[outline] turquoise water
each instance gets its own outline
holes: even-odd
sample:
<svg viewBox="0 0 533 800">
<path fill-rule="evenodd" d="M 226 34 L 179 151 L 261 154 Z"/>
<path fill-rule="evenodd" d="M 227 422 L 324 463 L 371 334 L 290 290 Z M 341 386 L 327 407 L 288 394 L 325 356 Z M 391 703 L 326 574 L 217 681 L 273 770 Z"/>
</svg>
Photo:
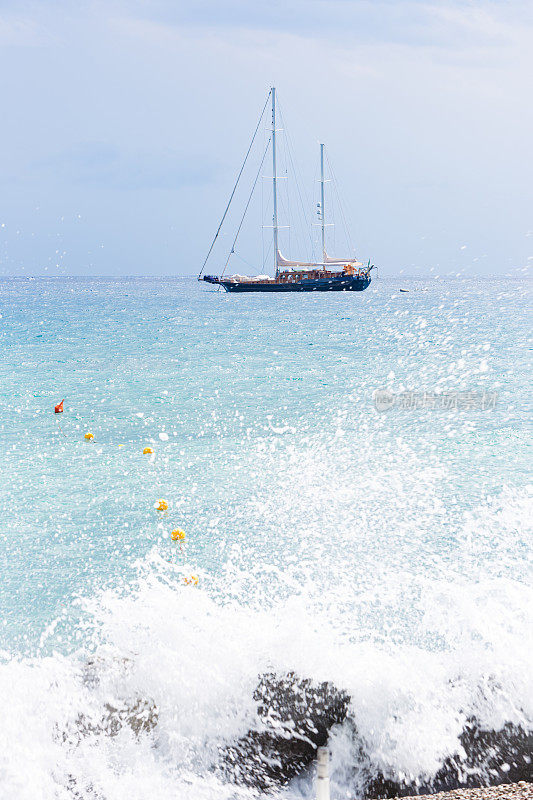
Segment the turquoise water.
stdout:
<svg viewBox="0 0 533 800">
<path fill-rule="evenodd" d="M 10 700 L 0 758 L 0 779 L 17 797 L 71 797 L 65 775 L 75 776 L 83 798 L 94 785 L 107 797 L 232 797 L 235 790 L 217 782 L 210 771 L 214 749 L 254 723 L 250 691 L 264 668 L 295 669 L 306 676 L 334 680 L 352 693 L 360 726 L 372 743 L 377 766 L 429 775 L 456 746 L 461 722 L 471 709 L 488 722 L 531 722 L 531 672 L 528 658 L 531 496 L 528 486 L 531 291 L 525 280 L 377 280 L 361 295 L 232 296 L 187 279 L 2 280 L 0 284 L 0 464 L 2 659 L 0 689 Z M 54 734 L 79 713 L 96 714 L 110 696 L 152 698 L 160 710 L 160 722 L 151 736 L 85 741 L 72 750 Z M 374 391 L 389 388 L 393 394 L 472 392 L 469 408 L 375 408 Z M 90 694 L 80 678 L 80 669 L 91 652 L 107 663 L 131 663 L 127 676 L 107 667 L 99 690 Z M 350 757 L 342 736 L 333 748 L 334 764 Z M 25 775 L 30 735 L 41 753 Z M 176 526 L 187 532 L 184 547 L 169 540 Z M 307 792 L 306 782 L 288 788 L 289 796 Z M 167 513 L 154 510 L 159 497 L 168 501 Z M 64 397 L 64 414 L 55 416 L 52 407 Z M 346 790 L 340 776 L 334 788 L 340 798 Z M 189 575 L 199 576 L 198 586 L 184 585 Z"/>
</svg>

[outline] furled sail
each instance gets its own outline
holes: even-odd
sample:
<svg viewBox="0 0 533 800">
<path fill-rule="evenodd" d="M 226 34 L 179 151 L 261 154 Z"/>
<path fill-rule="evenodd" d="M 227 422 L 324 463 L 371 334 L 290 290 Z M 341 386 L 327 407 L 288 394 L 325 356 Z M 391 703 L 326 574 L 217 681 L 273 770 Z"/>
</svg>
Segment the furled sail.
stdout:
<svg viewBox="0 0 533 800">
<path fill-rule="evenodd" d="M 277 268 L 302 267 L 319 267 L 324 265 L 315 262 L 311 262 L 295 261 L 289 260 L 284 257 L 278 249 L 277 254 Z"/>
<path fill-rule="evenodd" d="M 363 262 L 360 262 L 353 258 L 341 259 L 328 256 L 327 252 L 324 250 L 324 265 L 331 265 L 350 264 L 354 266 L 363 266 Z"/>
<path fill-rule="evenodd" d="M 342 259 L 329 257 L 324 250 L 324 262 L 308 262 L 287 260 L 278 249 L 277 254 L 277 268 L 289 268 L 293 267 L 304 268 L 322 268 L 329 265 L 334 266 L 340 266 L 345 264 L 349 264 L 355 267 L 363 266 L 363 262 L 360 262 L 353 258 Z"/>
</svg>

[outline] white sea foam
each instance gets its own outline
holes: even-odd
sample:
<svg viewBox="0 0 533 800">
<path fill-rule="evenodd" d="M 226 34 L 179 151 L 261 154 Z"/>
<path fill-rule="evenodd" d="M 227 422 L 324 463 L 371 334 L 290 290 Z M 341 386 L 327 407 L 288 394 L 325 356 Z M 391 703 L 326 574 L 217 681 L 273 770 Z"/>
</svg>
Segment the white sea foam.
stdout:
<svg viewBox="0 0 533 800">
<path fill-rule="evenodd" d="M 272 565 L 257 582 L 258 596 L 245 604 L 238 600 L 250 592 L 250 576 L 235 564 L 221 578 L 202 577 L 203 589 L 183 585 L 183 567 L 167 563 L 155 551 L 139 565 L 135 588 L 110 590 L 82 604 L 87 641 L 94 650 L 93 682 L 86 675 L 87 648 L 66 658 L 57 653 L 43 659 L 9 661 L 0 667 L 3 716 L 0 737 L 0 774 L 5 798 L 70 798 L 69 779 L 83 797 L 144 798 L 151 796 L 207 798 L 245 796 L 251 792 L 221 784 L 210 770 L 217 761 L 218 748 L 235 740 L 256 723 L 253 691 L 260 673 L 295 671 L 298 675 L 331 682 L 351 695 L 352 714 L 373 766 L 393 775 L 432 776 L 447 756 L 459 752 L 459 735 L 467 718 L 475 716 L 484 727 L 497 728 L 508 722 L 531 726 L 533 714 L 529 642 L 524 634 L 531 629 L 531 595 L 526 585 L 508 575 L 471 577 L 450 572 L 438 579 L 403 570 L 402 574 L 381 572 L 371 588 L 351 585 L 340 564 L 328 584 L 317 585 L 316 576 L 295 590 L 294 576 Z M 115 737 L 97 733 L 76 736 L 80 714 L 97 726 L 108 704 L 117 708 L 140 697 L 154 702 L 159 712 L 156 728 L 137 737 L 126 727 Z M 479 509 L 480 525 L 469 517 L 460 533 L 468 543 L 475 529 L 481 535 L 491 527 L 494 545 L 528 510 L 525 498 L 506 498 L 505 507 Z M 357 762 L 357 749 L 345 726 L 332 734 L 333 778 L 338 796 L 349 789 L 347 767 Z M 289 796 L 305 794 L 308 779 L 302 778 L 286 791 Z M 276 599 L 278 586 L 290 587 L 281 601 Z"/>
</svg>

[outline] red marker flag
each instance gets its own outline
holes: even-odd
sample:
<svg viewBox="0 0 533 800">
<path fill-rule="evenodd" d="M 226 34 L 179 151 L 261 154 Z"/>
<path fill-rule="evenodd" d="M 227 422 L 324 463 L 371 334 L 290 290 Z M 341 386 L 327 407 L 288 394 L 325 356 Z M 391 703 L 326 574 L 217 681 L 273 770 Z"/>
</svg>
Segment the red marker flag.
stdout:
<svg viewBox="0 0 533 800">
<path fill-rule="evenodd" d="M 64 400 L 62 400 L 59 404 L 55 405 L 54 410 L 55 414 L 63 413 L 63 406 Z"/>
</svg>

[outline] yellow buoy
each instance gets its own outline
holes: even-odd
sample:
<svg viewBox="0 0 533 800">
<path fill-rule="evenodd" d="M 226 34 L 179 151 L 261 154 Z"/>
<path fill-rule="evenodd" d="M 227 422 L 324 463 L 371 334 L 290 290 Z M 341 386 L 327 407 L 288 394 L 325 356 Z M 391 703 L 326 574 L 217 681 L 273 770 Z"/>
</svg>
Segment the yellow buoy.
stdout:
<svg viewBox="0 0 533 800">
<path fill-rule="evenodd" d="M 164 511 L 168 510 L 168 505 L 166 501 L 162 499 L 161 499 L 157 502 L 156 509 L 158 511 Z"/>
<path fill-rule="evenodd" d="M 186 535 L 184 531 L 180 529 L 176 529 L 171 531 L 171 537 L 172 541 L 184 541 L 186 537 Z"/>
<path fill-rule="evenodd" d="M 199 577 L 196 575 L 190 575 L 184 577 L 184 583 L 187 585 L 198 585 L 199 581 Z"/>
<path fill-rule="evenodd" d="M 152 454 L 153 452 L 152 448 L 148 447 L 145 447 L 142 452 L 144 453 L 142 454 Z"/>
<path fill-rule="evenodd" d="M 94 435 L 92 433 L 88 432 L 84 435 L 85 440 L 86 440 L 90 441 L 94 439 Z"/>
</svg>

